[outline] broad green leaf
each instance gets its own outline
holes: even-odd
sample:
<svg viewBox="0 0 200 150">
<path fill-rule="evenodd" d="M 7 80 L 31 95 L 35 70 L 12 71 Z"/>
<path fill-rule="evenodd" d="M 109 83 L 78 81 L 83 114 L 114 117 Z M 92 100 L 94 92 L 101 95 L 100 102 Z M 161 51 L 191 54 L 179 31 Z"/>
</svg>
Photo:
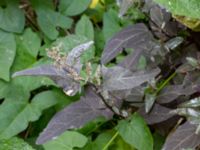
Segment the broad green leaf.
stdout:
<svg viewBox="0 0 200 150">
<path fill-rule="evenodd" d="M 198 0 L 155 0 L 153 1 L 157 2 L 163 6 L 171 12 L 173 13 L 171 14 L 177 15 L 184 16 L 196 19 L 200 19 L 200 1 Z"/>
<path fill-rule="evenodd" d="M 31 103 L 28 102 L 28 99 L 18 99 L 6 99 L 2 105 L 0 107 L 0 118 L 1 122 L 0 127 L 0 139 L 7 139 L 15 135 L 16 135 L 22 131 L 27 128 L 29 122 L 36 121 L 41 115 L 43 110 L 48 108 L 56 104 L 58 100 L 56 94 L 52 91 L 46 91 L 41 93 L 40 93 L 34 97 L 31 101 Z"/>
<path fill-rule="evenodd" d="M 93 40 L 94 38 L 94 30 L 93 25 L 89 18 L 87 16 L 83 15 L 76 25 L 75 32 L 77 35 L 81 35 L 87 37 L 89 39 Z"/>
<path fill-rule="evenodd" d="M 85 150 L 101 150 L 106 147 L 104 146 L 107 144 L 108 144 L 114 135 L 116 133 L 113 131 L 110 131 L 102 133 L 93 141 L 88 142 L 88 144 L 82 149 Z M 108 148 L 108 150 L 136 150 L 133 148 L 128 144 L 119 136 L 117 136 L 110 144 Z"/>
<path fill-rule="evenodd" d="M 35 150 L 23 140 L 19 138 L 15 137 L 5 140 L 0 140 L 0 150 Z"/>
<path fill-rule="evenodd" d="M 36 58 L 41 44 L 41 40 L 37 33 L 33 32 L 30 28 L 29 28 L 25 29 L 25 30 L 22 36 L 19 37 L 20 39 L 21 44 L 29 53 L 30 54 L 35 58 Z"/>
<path fill-rule="evenodd" d="M 2 29 L 9 32 L 21 33 L 23 31 L 25 24 L 25 17 L 23 11 L 20 9 L 19 8 L 18 0 L 7 0 L 6 3 L 6 8 L 1 8 L 0 6 L 0 21 L 1 19 L 0 28 Z"/>
<path fill-rule="evenodd" d="M 4 98 L 6 86 L 6 82 L 5 82 L 1 80 L 0 81 L 0 99 Z"/>
<path fill-rule="evenodd" d="M 84 150 L 94 150 L 92 149 L 98 150 L 102 150 L 102 149 L 110 140 L 112 138 L 113 134 L 112 132 L 104 132 L 106 133 L 101 133 L 95 140 L 88 143 L 83 149 Z"/>
<path fill-rule="evenodd" d="M 86 144 L 87 140 L 87 138 L 81 134 L 77 132 L 73 131 L 67 131 L 65 132 L 61 135 L 55 139 L 52 139 L 54 140 L 48 142 L 43 145 L 45 150 L 73 150 L 74 147 L 78 147 L 81 148 Z"/>
<path fill-rule="evenodd" d="M 68 0 L 61 0 L 60 3 L 60 7 L 59 9 L 61 13 L 67 16 L 74 16 L 79 14 L 85 11 L 88 7 L 91 2 L 91 0 L 72 0 L 74 1 Z"/>
<path fill-rule="evenodd" d="M 120 23 L 117 12 L 115 10 L 111 9 L 109 11 L 104 14 L 103 21 L 103 32 L 105 40 L 106 41 L 107 41 L 116 33 L 121 30 Z"/>
<path fill-rule="evenodd" d="M 153 150 L 153 139 L 150 131 L 143 118 L 141 117 L 136 113 L 131 117 L 131 119 L 130 121 L 124 120 L 120 121 L 117 127 L 116 128 L 124 140 L 132 146 L 138 149 L 139 150 Z"/>
<path fill-rule="evenodd" d="M 28 67 L 34 63 L 36 62 L 36 60 L 39 48 L 40 48 L 41 41 L 38 35 L 35 33 L 29 28 L 24 31 L 23 35 L 17 36 L 16 35 L 16 40 L 17 48 L 16 57 L 14 61 L 14 64 L 11 70 L 13 72 L 24 69 Z"/>
<path fill-rule="evenodd" d="M 15 57 L 16 50 L 16 46 L 15 39 L 13 35 L 14 34 L 3 32 L 5 31 L 0 30 L 0 78 L 5 80 L 8 81 L 10 80 L 10 67 L 11 67 Z"/>
<path fill-rule="evenodd" d="M 37 21 L 39 25 L 39 26 L 44 34 L 51 40 L 55 40 L 59 34 L 58 30 L 55 28 L 60 27 L 64 29 L 67 29 L 71 27 L 73 20 L 63 15 L 51 8 L 51 5 L 48 3 L 42 3 L 38 0 L 31 0 L 32 4 L 36 12 L 37 16 Z"/>
</svg>

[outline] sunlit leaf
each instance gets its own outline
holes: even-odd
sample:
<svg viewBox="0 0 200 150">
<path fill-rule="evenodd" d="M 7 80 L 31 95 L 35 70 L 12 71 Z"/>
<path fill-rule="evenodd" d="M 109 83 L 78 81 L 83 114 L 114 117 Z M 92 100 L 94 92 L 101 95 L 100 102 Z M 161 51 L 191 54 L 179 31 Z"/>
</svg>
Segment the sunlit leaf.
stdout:
<svg viewBox="0 0 200 150">
<path fill-rule="evenodd" d="M 0 149 L 3 150 L 15 150 L 13 149 L 20 150 L 36 150 L 34 149 L 27 143 L 23 140 L 19 138 L 15 137 L 5 140 L 0 140 Z"/>
</svg>

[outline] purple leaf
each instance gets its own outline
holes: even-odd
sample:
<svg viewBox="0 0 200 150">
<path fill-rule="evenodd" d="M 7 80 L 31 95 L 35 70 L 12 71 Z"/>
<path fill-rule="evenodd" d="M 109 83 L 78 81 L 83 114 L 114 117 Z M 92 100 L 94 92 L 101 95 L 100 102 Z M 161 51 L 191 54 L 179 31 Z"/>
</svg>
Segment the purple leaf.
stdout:
<svg viewBox="0 0 200 150">
<path fill-rule="evenodd" d="M 180 96 L 183 95 L 187 96 L 192 94 L 200 90 L 200 82 L 199 77 L 200 73 L 198 72 L 192 72 L 188 74 L 187 74 L 184 79 L 183 83 L 179 85 L 170 85 L 165 87 L 159 94 L 157 98 L 157 102 L 161 104 L 169 103 L 171 102 Z"/>
<path fill-rule="evenodd" d="M 159 68 L 148 71 L 138 71 L 133 73 L 130 71 L 124 68 L 117 66 L 116 67 L 110 68 L 105 68 L 102 70 L 103 74 L 103 89 L 109 91 L 120 90 L 131 89 L 140 85 L 152 79 L 157 75 L 159 74 L 160 70 Z"/>
<path fill-rule="evenodd" d="M 199 134 L 195 134 L 196 128 L 196 126 L 191 124 L 188 122 L 185 123 L 177 128 L 175 131 L 168 136 L 166 141 L 163 147 L 163 150 L 180 150 L 189 148 L 194 149 L 199 145 L 200 145 L 200 136 Z"/>
<path fill-rule="evenodd" d="M 71 50 L 68 55 L 67 58 L 67 63 L 68 65 L 72 65 L 78 61 L 78 58 L 80 61 L 80 57 L 89 47 L 90 49 L 90 46 L 94 43 L 93 41 L 89 41 L 89 42 L 81 44 L 82 45 L 79 45 Z"/>
<path fill-rule="evenodd" d="M 145 108 L 143 107 L 140 108 L 138 112 L 146 121 L 147 123 L 151 125 L 151 124 L 155 124 L 165 121 L 174 116 L 174 114 L 170 113 L 171 109 L 165 107 L 158 104 L 154 104 L 154 106 L 150 112 L 148 113 L 145 112 Z"/>
<path fill-rule="evenodd" d="M 146 26 L 142 23 L 139 23 L 132 26 L 129 26 L 125 28 L 118 33 L 112 38 L 108 41 L 103 52 L 101 59 L 102 64 L 106 64 L 107 63 L 114 58 L 121 52 L 122 52 L 124 48 L 133 48 L 134 50 L 139 49 L 140 49 L 143 47 L 148 47 L 149 42 L 153 37 L 151 33 Z"/>
<path fill-rule="evenodd" d="M 61 87 L 66 94 L 72 96 L 76 94 L 80 89 L 80 83 L 79 83 L 75 81 L 69 76 L 67 71 L 63 69 L 56 68 L 55 66 L 51 65 L 45 65 L 41 66 L 33 68 L 20 71 L 13 74 L 13 77 L 22 76 L 45 76 L 49 77 L 60 87 Z"/>
<path fill-rule="evenodd" d="M 42 144 L 58 136 L 66 130 L 70 129 L 79 128 L 80 128 L 85 125 L 85 124 L 98 117 L 103 116 L 108 119 L 112 118 L 113 114 L 111 110 L 106 107 L 102 100 L 95 92 L 92 88 L 93 87 L 87 87 L 85 92 L 85 96 L 82 96 L 80 100 L 76 102 L 71 104 L 56 114 L 51 120 L 47 126 L 41 134 L 37 140 L 37 144 Z"/>
<path fill-rule="evenodd" d="M 57 68 L 52 65 L 44 65 L 42 66 L 41 66 L 33 68 L 20 71 L 19 71 L 15 73 L 14 73 L 12 77 L 23 76 L 46 76 L 53 77 L 51 76 L 56 77 L 64 77 L 66 76 L 66 72 L 63 70 Z"/>
<path fill-rule="evenodd" d="M 172 20 L 171 14 L 164 9 L 157 5 L 156 5 L 152 7 L 151 6 L 150 13 L 150 26 L 152 30 L 156 36 L 164 41 L 170 39 L 168 38 L 173 37 L 177 35 L 177 34 L 180 30 L 180 26 L 178 22 Z"/>
</svg>

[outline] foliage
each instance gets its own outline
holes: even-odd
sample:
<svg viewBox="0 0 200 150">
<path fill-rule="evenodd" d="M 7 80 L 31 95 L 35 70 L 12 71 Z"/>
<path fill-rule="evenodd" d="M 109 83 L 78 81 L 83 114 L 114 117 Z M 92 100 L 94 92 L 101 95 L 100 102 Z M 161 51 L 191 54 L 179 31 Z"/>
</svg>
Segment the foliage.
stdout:
<svg viewBox="0 0 200 150">
<path fill-rule="evenodd" d="M 186 1 L 172 0 L 174 1 L 152 0 L 137 1 L 131 0 L 54 0 L 50 1 L 30 0 L 2 0 L 0 4 L 0 102 L 0 150 L 19 149 L 30 150 L 34 149 L 43 150 L 71 150 L 75 149 L 92 150 L 161 150 L 199 149 L 199 138 L 200 124 L 199 120 L 200 112 L 200 100 L 199 96 L 200 84 L 200 70 L 199 51 L 200 45 L 198 32 L 199 10 L 199 4 L 198 0 Z M 193 20 L 188 21 L 188 17 Z M 190 30 L 187 26 L 195 31 Z"/>
</svg>

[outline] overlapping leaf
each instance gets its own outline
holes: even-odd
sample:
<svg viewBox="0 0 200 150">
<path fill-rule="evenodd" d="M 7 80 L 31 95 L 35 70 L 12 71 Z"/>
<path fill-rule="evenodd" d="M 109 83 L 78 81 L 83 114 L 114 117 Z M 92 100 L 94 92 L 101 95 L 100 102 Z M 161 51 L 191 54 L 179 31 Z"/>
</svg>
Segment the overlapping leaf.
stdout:
<svg viewBox="0 0 200 150">
<path fill-rule="evenodd" d="M 87 140 L 87 138 L 83 135 L 77 132 L 73 131 L 67 131 L 65 132 L 57 138 L 53 140 L 48 142 L 43 145 L 45 150 L 72 150 L 76 147 L 82 148 L 80 147 L 82 147 L 86 144 Z"/>
<path fill-rule="evenodd" d="M 51 120 L 44 131 L 42 132 L 37 140 L 37 143 L 40 144 L 44 143 L 58 136 L 63 132 L 68 129 L 79 128 L 90 121 L 98 117 L 103 116 L 109 119 L 111 118 L 113 114 L 112 111 L 107 108 L 100 97 L 97 95 L 92 87 L 87 87 L 85 91 L 85 96 L 81 97 L 80 101 L 78 101 L 68 106 L 56 114 Z"/>
<path fill-rule="evenodd" d="M 179 24 L 177 22 L 173 21 L 171 21 L 171 14 L 164 9 L 158 6 L 159 5 L 154 5 L 156 6 L 151 7 L 150 12 L 150 18 L 151 18 L 150 22 L 150 26 L 152 30 L 153 30 L 155 35 L 159 38 L 163 40 L 166 40 L 170 38 L 171 37 L 176 36 L 179 30 Z"/>
<path fill-rule="evenodd" d="M 165 143 L 163 147 L 163 150 L 177 150 L 190 148 L 194 149 L 200 144 L 199 137 L 200 139 L 200 135 L 196 134 L 195 135 L 196 126 L 191 124 L 188 122 L 185 123 L 177 128 L 175 131 L 168 136 Z"/>
<path fill-rule="evenodd" d="M 170 85 L 165 87 L 159 94 L 157 98 L 157 102 L 160 103 L 169 103 L 171 102 L 180 96 L 183 95 L 187 96 L 192 94 L 196 92 L 200 89 L 199 82 L 200 82 L 199 77 L 199 72 L 191 73 L 186 75 L 184 80 L 182 84 L 178 85 Z"/>
<path fill-rule="evenodd" d="M 18 7 L 19 3 L 19 0 L 7 0 L 6 2 L 5 0 L 7 8 L 4 8 L 0 7 L 0 21 L 1 19 L 0 28 L 2 29 L 9 32 L 21 33 L 23 31 L 25 24 L 25 17 L 23 11 Z"/>
<path fill-rule="evenodd" d="M 72 0 L 74 1 L 68 0 L 61 0 L 59 7 L 59 11 L 63 14 L 67 16 L 74 16 L 79 14 L 86 10 L 91 2 L 91 0 Z"/>
<path fill-rule="evenodd" d="M 161 0 L 155 0 L 153 1 L 157 2 L 162 5 L 168 10 L 172 12 L 173 14 L 177 15 L 184 16 L 192 18 L 200 19 L 200 2 L 197 0 L 183 0 L 185 1 L 179 0 L 167 0 L 169 1 Z"/>
<path fill-rule="evenodd" d="M 6 32 L 0 30 L 0 52 L 1 50 L 0 57 L 0 78 L 5 80 L 8 81 L 10 80 L 10 69 L 14 60 L 16 51 L 16 43 L 14 37 L 14 35 L 10 33 L 6 33 Z"/>
<path fill-rule="evenodd" d="M 0 119 L 2 122 L 0 125 L 0 139 L 7 139 L 19 133 L 25 129 L 27 128 L 29 122 L 31 121 L 35 121 L 39 118 L 42 113 L 43 110 L 48 108 L 56 104 L 58 99 L 57 98 L 54 92 L 50 91 L 40 93 L 33 98 L 31 103 L 29 103 L 27 98 L 23 97 L 14 101 L 12 100 L 14 99 L 8 99 L 8 97 L 0 107 Z"/>
<path fill-rule="evenodd" d="M 62 88 L 67 95 L 75 95 L 80 89 L 80 83 L 74 80 L 74 79 L 70 74 L 70 73 L 69 69 L 73 69 L 77 74 L 79 74 L 82 67 L 82 65 L 80 62 L 80 57 L 84 51 L 88 49 L 93 43 L 93 41 L 91 41 L 86 43 L 85 43 L 78 46 L 72 49 L 69 53 L 66 60 L 66 66 L 59 68 L 53 65 L 45 65 L 33 68 L 20 71 L 13 74 L 13 77 L 22 76 L 45 76 L 49 77 L 57 84 Z M 68 68 L 69 66 L 73 66 L 72 68 Z"/>
<path fill-rule="evenodd" d="M 132 73 L 132 72 L 127 69 L 118 66 L 111 68 L 103 68 L 103 78 L 104 80 L 103 85 L 103 89 L 106 90 L 110 91 L 119 90 L 131 89 L 140 85 L 152 79 L 157 75 L 158 75 L 160 71 L 161 70 L 157 69 L 159 68 L 148 71 L 140 71 Z"/>
<path fill-rule="evenodd" d="M 3 150 L 15 150 L 13 149 L 19 150 L 17 149 L 24 150 L 36 150 L 34 149 L 27 143 L 23 140 L 19 138 L 15 137 L 13 137 L 13 138 L 5 140 L 0 140 L 0 149 Z"/>
<path fill-rule="evenodd" d="M 75 32 L 76 34 L 84 36 L 91 40 L 94 40 L 94 30 L 93 25 L 89 18 L 90 17 L 88 17 L 84 15 L 83 15 L 79 21 L 76 25 Z"/>
<path fill-rule="evenodd" d="M 117 129 L 119 133 L 125 141 L 131 145 L 139 150 L 153 150 L 153 139 L 151 134 L 144 120 L 138 114 L 134 114 L 131 118 L 130 122 L 124 120 L 119 122 Z"/>
<path fill-rule="evenodd" d="M 56 27 L 60 27 L 66 29 L 71 27 L 73 20 L 63 15 L 58 12 L 56 12 L 53 8 L 53 3 L 48 2 L 46 3 L 42 3 L 38 0 L 32 0 L 31 2 L 33 6 L 36 11 L 37 15 L 37 19 L 39 26 L 44 34 L 51 40 L 55 40 L 59 34 L 59 33 L 56 28 Z"/>
<path fill-rule="evenodd" d="M 149 113 L 146 113 L 144 107 L 143 108 L 142 106 L 138 112 L 143 118 L 144 116 L 145 121 L 149 124 L 154 124 L 162 122 L 174 116 L 175 115 L 169 112 L 173 109 L 170 109 L 166 107 L 162 106 L 158 104 L 154 104 L 154 105 L 152 109 Z"/>
<path fill-rule="evenodd" d="M 132 48 L 135 50 L 139 49 L 141 50 L 148 49 L 146 48 L 151 49 L 152 46 L 148 45 L 152 43 L 152 35 L 149 31 L 147 27 L 143 24 L 141 23 L 140 23 L 130 26 L 127 27 L 122 30 L 109 40 L 106 45 L 101 58 L 101 63 L 104 64 L 108 63 L 111 60 L 117 56 L 117 54 L 118 54 L 123 51 L 124 48 Z"/>
</svg>

